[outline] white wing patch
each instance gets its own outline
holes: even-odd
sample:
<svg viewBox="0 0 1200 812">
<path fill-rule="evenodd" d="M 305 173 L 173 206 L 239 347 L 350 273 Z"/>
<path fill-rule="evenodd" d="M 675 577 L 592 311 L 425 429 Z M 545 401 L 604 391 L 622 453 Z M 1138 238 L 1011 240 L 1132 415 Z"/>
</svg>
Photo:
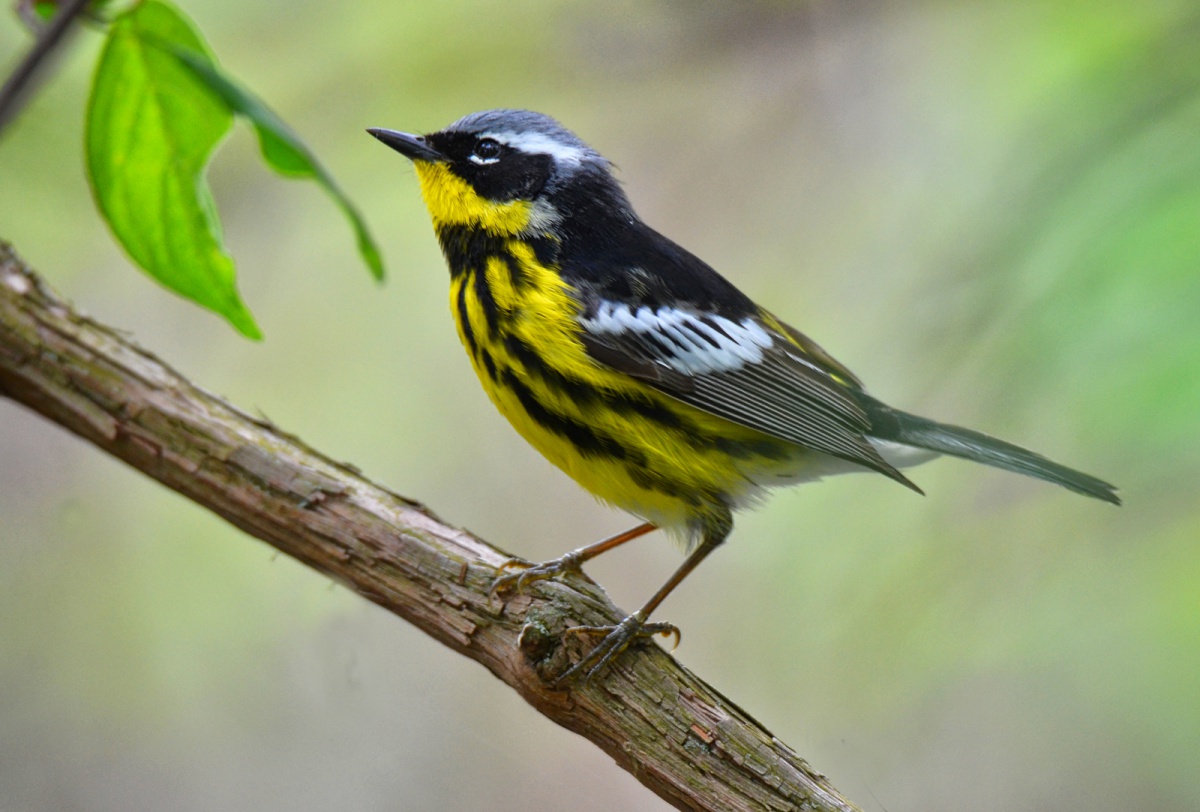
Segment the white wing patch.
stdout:
<svg viewBox="0 0 1200 812">
<path fill-rule="evenodd" d="M 671 307 L 662 307 L 656 310 L 645 305 L 633 311 L 627 304 L 604 301 L 591 318 L 582 320 L 583 325 L 596 335 L 635 335 L 651 357 L 683 374 L 694 375 L 737 370 L 749 364 L 756 364 L 763 361 L 765 351 L 773 346 L 773 339 L 765 330 L 750 318 L 735 322 L 724 317 L 711 315 L 701 316 Z"/>
</svg>

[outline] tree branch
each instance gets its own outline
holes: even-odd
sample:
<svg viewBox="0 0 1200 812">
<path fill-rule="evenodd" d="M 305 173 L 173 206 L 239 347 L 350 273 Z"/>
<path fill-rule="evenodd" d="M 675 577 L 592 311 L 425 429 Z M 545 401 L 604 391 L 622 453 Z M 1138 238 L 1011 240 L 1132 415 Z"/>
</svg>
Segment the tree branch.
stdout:
<svg viewBox="0 0 1200 812">
<path fill-rule="evenodd" d="M 28 407 L 260 539 L 412 623 L 452 649 L 481 663 L 549 719 L 591 740 L 659 796 L 680 809 L 777 810 L 856 810 L 790 749 L 733 704 L 652 644 L 620 659 L 589 685 L 556 691 L 548 684 L 578 656 L 576 635 L 561 636 L 568 622 L 600 625 L 621 617 L 600 588 L 583 578 L 537 583 L 528 594 L 489 601 L 487 590 L 506 554 L 464 531 L 445 525 L 424 507 L 370 482 L 350 466 L 332 461 L 261 418 L 250 416 L 199 388 L 114 331 L 75 311 L 34 276 L 6 243 L 0 242 L 0 394 Z"/>
</svg>

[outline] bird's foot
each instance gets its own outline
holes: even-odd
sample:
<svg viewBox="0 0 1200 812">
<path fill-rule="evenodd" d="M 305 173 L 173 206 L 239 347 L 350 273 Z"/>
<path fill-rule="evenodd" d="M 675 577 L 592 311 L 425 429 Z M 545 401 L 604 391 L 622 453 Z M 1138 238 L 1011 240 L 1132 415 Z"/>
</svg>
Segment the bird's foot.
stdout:
<svg viewBox="0 0 1200 812">
<path fill-rule="evenodd" d="M 519 559 L 510 559 L 501 564 L 498 569 L 501 574 L 493 581 L 489 589 L 489 598 L 503 591 L 512 590 L 519 594 L 523 592 L 527 585 L 536 581 L 552 578 L 565 573 L 581 573 L 582 559 L 579 551 L 572 551 L 558 558 L 535 565 Z M 520 568 L 520 571 L 506 574 L 506 570 Z"/>
<path fill-rule="evenodd" d="M 647 639 L 655 635 L 674 636 L 672 650 L 679 645 L 681 631 L 673 624 L 665 622 L 646 623 L 645 615 L 640 611 L 625 617 L 618 625 L 598 626 L 577 626 L 566 629 L 564 634 L 604 635 L 599 643 L 583 656 L 580 661 L 557 678 L 556 685 L 575 680 L 585 684 L 636 641 Z"/>
</svg>

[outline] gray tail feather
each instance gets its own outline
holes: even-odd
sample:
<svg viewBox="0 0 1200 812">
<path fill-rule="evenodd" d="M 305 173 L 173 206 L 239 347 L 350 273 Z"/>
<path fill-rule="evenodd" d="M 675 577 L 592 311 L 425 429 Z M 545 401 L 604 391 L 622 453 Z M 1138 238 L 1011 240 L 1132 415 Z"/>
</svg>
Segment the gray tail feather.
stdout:
<svg viewBox="0 0 1200 812">
<path fill-rule="evenodd" d="M 878 439 L 892 441 L 974 461 L 1055 483 L 1078 493 L 1120 505 L 1116 487 L 1099 479 L 1054 462 L 1036 453 L 972 430 L 945 424 L 893 409 L 869 396 L 859 394 L 859 399 L 872 424 L 870 435 Z"/>
</svg>

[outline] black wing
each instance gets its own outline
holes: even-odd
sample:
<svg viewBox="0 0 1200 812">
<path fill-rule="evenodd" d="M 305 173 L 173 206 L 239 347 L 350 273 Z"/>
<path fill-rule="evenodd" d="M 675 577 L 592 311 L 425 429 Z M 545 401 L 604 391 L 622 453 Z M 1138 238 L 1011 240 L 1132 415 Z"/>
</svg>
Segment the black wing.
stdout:
<svg viewBox="0 0 1200 812">
<path fill-rule="evenodd" d="M 580 323 L 586 349 L 596 361 L 638 379 L 691 406 L 795 444 L 820 451 L 878 471 L 919 492 L 918 488 L 885 461 L 866 438 L 872 422 L 854 396 L 862 390 L 856 378 L 812 341 L 771 317 L 707 264 L 631 215 L 627 218 L 579 217 L 562 226 L 562 240 L 546 245 L 546 260 L 556 264 L 581 301 Z M 589 201 L 581 198 L 568 205 L 589 208 Z"/>
<path fill-rule="evenodd" d="M 857 379 L 820 348 L 764 313 L 732 318 L 682 305 L 633 305 L 591 294 L 580 319 L 587 351 L 598 362 L 638 379 L 691 406 L 795 444 L 820 451 L 878 471 L 919 492 L 918 488 L 881 457 L 866 437 L 872 423 L 854 395 L 860 389 Z"/>
</svg>

